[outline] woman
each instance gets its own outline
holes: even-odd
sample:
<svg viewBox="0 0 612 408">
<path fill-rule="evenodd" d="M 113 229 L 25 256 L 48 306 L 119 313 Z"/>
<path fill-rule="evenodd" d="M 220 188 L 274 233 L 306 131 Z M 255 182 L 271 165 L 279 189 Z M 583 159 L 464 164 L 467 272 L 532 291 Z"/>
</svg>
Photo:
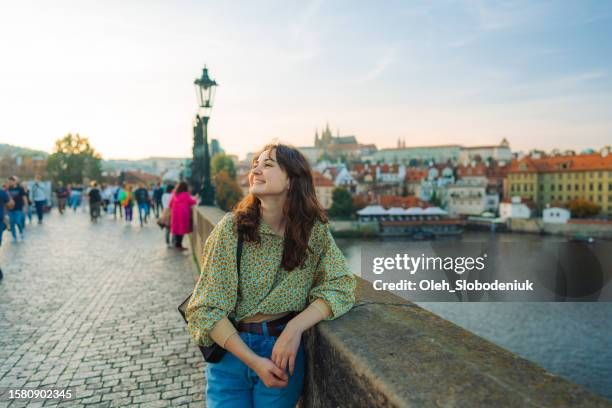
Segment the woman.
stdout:
<svg viewBox="0 0 612 408">
<path fill-rule="evenodd" d="M 170 216 L 170 228 L 175 240 L 175 247 L 182 251 L 187 250 L 182 245 L 183 236 L 192 232 L 192 224 L 191 219 L 192 207 L 197 203 L 191 196 L 188 191 L 188 184 L 182 180 L 178 185 L 175 192 L 170 201 L 169 205 L 171 215 Z"/>
<path fill-rule="evenodd" d="M 202 272 L 186 312 L 190 334 L 196 343 L 209 347 L 214 342 L 227 350 L 221 361 L 206 366 L 208 407 L 294 407 L 300 397 L 304 373 L 304 351 L 301 339 L 302 333 L 322 320 L 332 320 L 347 312 L 354 303 L 355 279 L 329 231 L 326 215 L 316 197 L 310 166 L 302 154 L 295 148 L 282 144 L 266 145 L 262 152 L 255 156 L 249 176 L 249 195 L 241 201 L 233 212 L 226 215 L 212 231 L 204 247 Z M 243 238 L 240 275 L 236 274 L 236 253 L 238 234 Z"/>
<path fill-rule="evenodd" d="M 162 211 L 160 219 L 160 225 L 165 231 L 165 240 L 167 246 L 171 246 L 170 237 L 170 220 L 171 220 L 169 207 L 171 199 L 173 195 L 174 187 L 172 184 L 167 185 L 163 194 L 161 198 Z M 159 188 L 162 189 L 161 185 Z"/>
<path fill-rule="evenodd" d="M 124 209 L 125 213 L 125 221 L 131 224 L 132 220 L 133 199 L 132 194 L 132 187 L 129 185 L 125 185 L 125 187 L 120 191 L 119 195 L 119 199 L 121 204 Z"/>
</svg>

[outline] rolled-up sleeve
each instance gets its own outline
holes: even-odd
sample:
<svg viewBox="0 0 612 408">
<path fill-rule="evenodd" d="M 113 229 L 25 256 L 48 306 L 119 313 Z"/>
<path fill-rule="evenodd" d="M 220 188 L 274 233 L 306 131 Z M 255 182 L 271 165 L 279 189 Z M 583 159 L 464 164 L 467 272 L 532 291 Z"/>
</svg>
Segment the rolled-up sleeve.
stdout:
<svg viewBox="0 0 612 408">
<path fill-rule="evenodd" d="M 236 241 L 231 214 L 227 214 L 217 225 L 210 234 L 204 246 L 201 273 L 189 303 L 186 310 L 186 318 L 188 322 L 188 330 L 192 338 L 198 345 L 211 346 L 214 342 L 209 336 L 213 326 L 224 317 L 228 316 L 235 308 L 237 295 L 236 250 Z"/>
<path fill-rule="evenodd" d="M 324 320 L 334 320 L 350 310 L 355 302 L 356 279 L 349 269 L 346 259 L 336 244 L 327 225 L 324 225 L 324 248 L 315 273 L 315 282 L 309 293 L 309 303 L 313 302 L 317 299 L 323 299 L 327 304 L 331 310 L 331 315 L 327 316 Z"/>
</svg>

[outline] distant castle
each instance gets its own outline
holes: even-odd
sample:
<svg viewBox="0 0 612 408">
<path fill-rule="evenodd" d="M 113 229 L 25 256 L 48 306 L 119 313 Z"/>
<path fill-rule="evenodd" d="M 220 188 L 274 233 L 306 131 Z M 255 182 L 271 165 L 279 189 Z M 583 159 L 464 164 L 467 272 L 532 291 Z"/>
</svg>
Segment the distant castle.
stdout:
<svg viewBox="0 0 612 408">
<path fill-rule="evenodd" d="M 339 129 L 337 132 L 337 136 L 333 136 L 331 131 L 329 127 L 329 123 L 327 123 L 326 128 L 322 132 L 320 137 L 317 129 L 315 132 L 315 138 L 314 145 L 316 148 L 338 150 L 353 150 L 359 145 L 357 141 L 355 136 L 340 136 Z M 343 147 L 347 148 L 349 149 L 343 149 Z"/>
</svg>

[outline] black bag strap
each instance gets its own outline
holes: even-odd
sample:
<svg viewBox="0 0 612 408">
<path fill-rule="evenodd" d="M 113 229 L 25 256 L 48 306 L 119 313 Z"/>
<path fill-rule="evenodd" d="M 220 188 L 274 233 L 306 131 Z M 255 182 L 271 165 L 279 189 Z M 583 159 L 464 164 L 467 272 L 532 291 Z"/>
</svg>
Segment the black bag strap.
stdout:
<svg viewBox="0 0 612 408">
<path fill-rule="evenodd" d="M 236 255 L 237 267 L 237 271 L 239 277 L 240 274 L 241 262 L 241 258 L 243 246 L 243 239 L 241 234 L 239 234 L 238 237 Z"/>
</svg>

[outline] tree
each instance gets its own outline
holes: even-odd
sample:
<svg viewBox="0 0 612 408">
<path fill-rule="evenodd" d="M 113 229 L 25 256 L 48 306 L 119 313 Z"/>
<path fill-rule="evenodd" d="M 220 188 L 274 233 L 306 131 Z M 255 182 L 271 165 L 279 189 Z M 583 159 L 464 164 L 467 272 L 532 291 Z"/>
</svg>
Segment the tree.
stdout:
<svg viewBox="0 0 612 408">
<path fill-rule="evenodd" d="M 49 175 L 54 182 L 62 181 L 64 184 L 71 183 L 83 183 L 83 179 L 98 180 L 101 178 L 101 158 L 100 154 L 96 152 L 90 144 L 88 139 L 80 136 L 79 134 L 74 135 L 68 134 L 63 138 L 56 141 L 55 146 L 54 153 L 49 156 L 47 163 L 47 171 Z"/>
<path fill-rule="evenodd" d="M 585 218 L 598 215 L 601 210 L 600 206 L 587 200 L 581 199 L 575 199 L 567 202 L 567 207 L 570 211 L 572 217 L 579 218 Z"/>
<path fill-rule="evenodd" d="M 407 197 L 408 195 L 408 184 L 405 178 L 402 181 L 402 187 L 401 196 L 403 197 Z"/>
<path fill-rule="evenodd" d="M 226 171 L 231 179 L 234 180 L 236 179 L 236 171 L 234 163 L 232 159 L 224 153 L 218 153 L 212 158 L 211 165 L 211 177 L 216 177 L 214 176 L 222 171 Z"/>
<path fill-rule="evenodd" d="M 341 188 L 335 188 L 332 193 L 332 205 L 329 211 L 330 216 L 335 217 L 351 217 L 354 211 L 352 199 L 351 195 L 347 189 Z"/>
<path fill-rule="evenodd" d="M 215 192 L 215 198 L 218 206 L 225 211 L 231 211 L 236 204 L 242 199 L 242 191 L 235 179 L 231 178 L 227 170 L 222 170 L 214 176 Z"/>
<path fill-rule="evenodd" d="M 358 211 L 364 208 L 368 205 L 368 199 L 367 195 L 363 194 L 359 194 L 352 197 L 353 211 Z"/>
<path fill-rule="evenodd" d="M 430 199 L 429 202 L 434 206 L 440 207 L 441 206 L 441 202 L 440 198 L 438 198 L 436 190 L 434 190 Z"/>
</svg>

